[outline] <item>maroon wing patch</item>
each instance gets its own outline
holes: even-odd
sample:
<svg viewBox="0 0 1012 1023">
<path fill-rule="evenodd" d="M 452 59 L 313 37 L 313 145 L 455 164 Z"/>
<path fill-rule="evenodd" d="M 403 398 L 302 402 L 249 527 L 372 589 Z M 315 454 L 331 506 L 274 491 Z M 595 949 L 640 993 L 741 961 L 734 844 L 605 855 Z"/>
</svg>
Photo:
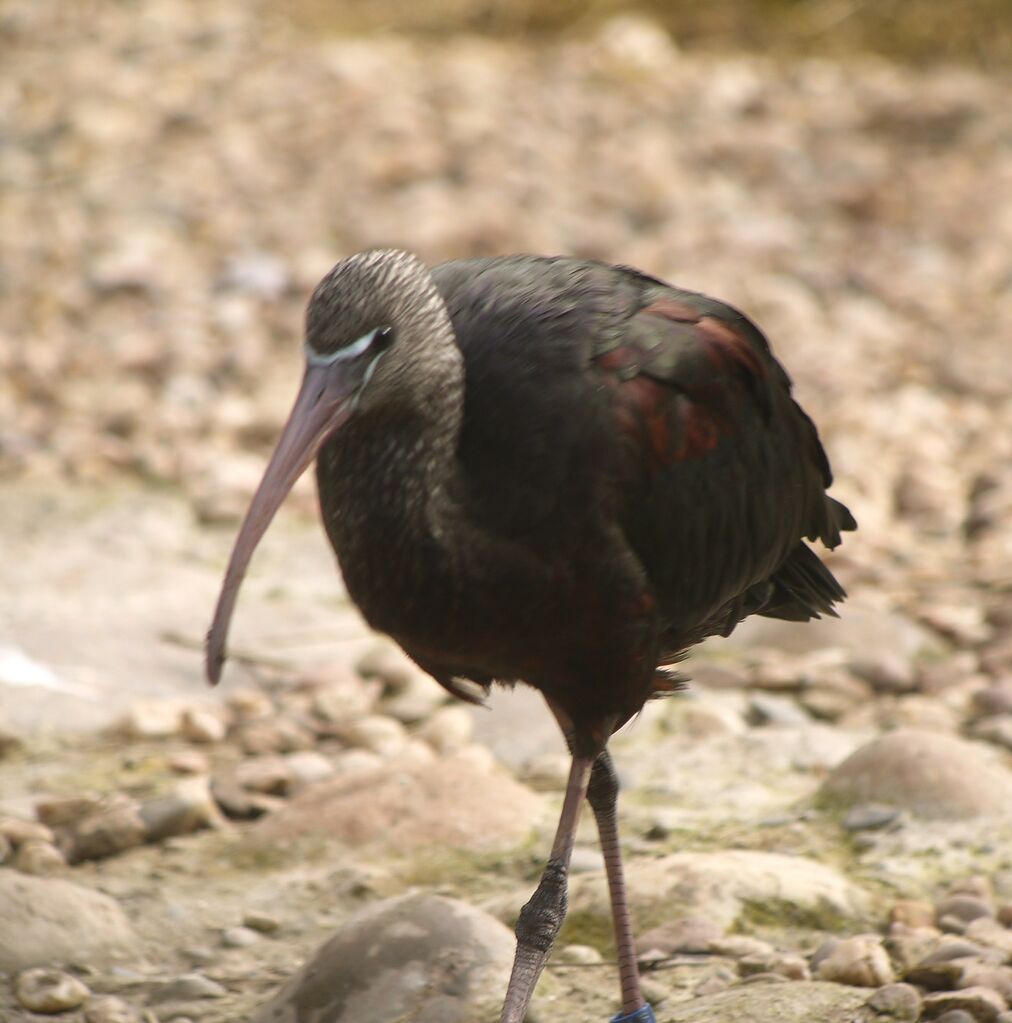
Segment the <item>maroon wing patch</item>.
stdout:
<svg viewBox="0 0 1012 1023">
<path fill-rule="evenodd" d="M 679 461 L 698 458 L 715 449 L 722 438 L 734 432 L 735 415 L 731 401 L 741 382 L 754 392 L 764 408 L 769 401 L 764 384 L 768 371 L 764 358 L 751 342 L 726 322 L 674 298 L 662 297 L 641 310 L 638 315 L 665 319 L 673 326 L 669 336 L 662 325 L 601 355 L 595 360 L 614 393 L 617 427 L 639 445 L 653 471 Z"/>
</svg>

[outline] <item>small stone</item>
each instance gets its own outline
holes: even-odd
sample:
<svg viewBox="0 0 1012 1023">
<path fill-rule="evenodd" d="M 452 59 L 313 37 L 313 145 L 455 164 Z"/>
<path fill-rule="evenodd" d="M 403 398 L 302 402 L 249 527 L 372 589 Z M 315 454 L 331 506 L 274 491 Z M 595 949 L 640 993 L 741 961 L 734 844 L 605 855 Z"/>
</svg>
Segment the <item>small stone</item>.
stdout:
<svg viewBox="0 0 1012 1023">
<path fill-rule="evenodd" d="M 87 860 L 104 858 L 137 846 L 143 843 L 147 834 L 147 825 L 140 813 L 140 807 L 131 800 L 124 799 L 87 817 L 66 830 L 61 839 L 61 847 L 70 863 L 78 863 Z"/>
<path fill-rule="evenodd" d="M 241 721 L 252 721 L 272 716 L 274 712 L 274 705 L 270 697 L 260 690 L 248 687 L 236 687 L 230 691 L 227 697 L 227 704 L 235 714 L 237 719 Z"/>
<path fill-rule="evenodd" d="M 1012 1004 L 1012 966 L 990 965 L 968 962 L 956 986 L 960 988 L 971 987 L 985 987 L 998 992 L 1008 1003 Z"/>
<path fill-rule="evenodd" d="M 795 701 L 787 697 L 764 693 L 757 693 L 752 695 L 749 701 L 747 717 L 749 724 L 756 726 L 770 726 L 793 727 L 810 724 L 811 718 Z"/>
<path fill-rule="evenodd" d="M 571 874 L 589 873 L 604 870 L 605 865 L 603 855 L 599 849 L 583 846 L 579 846 L 573 849 L 569 870 Z"/>
<path fill-rule="evenodd" d="M 161 739 L 179 734 L 185 704 L 179 699 L 149 699 L 135 702 L 129 707 L 120 724 L 121 731 L 127 736 L 138 739 Z"/>
<path fill-rule="evenodd" d="M 403 724 L 395 719 L 384 715 L 368 715 L 353 722 L 342 732 L 342 736 L 349 745 L 371 751 L 383 757 L 391 757 L 401 752 L 409 739 Z"/>
<path fill-rule="evenodd" d="M 371 648 L 361 656 L 355 666 L 356 671 L 364 678 L 378 678 L 389 691 L 398 692 L 407 686 L 413 676 L 417 676 L 421 671 L 399 648 L 389 641 L 384 641 Z"/>
<path fill-rule="evenodd" d="M 474 723 L 471 711 L 463 705 L 450 705 L 437 710 L 416 732 L 417 737 L 429 743 L 439 753 L 451 753 L 457 751 L 470 742 L 474 732 Z"/>
<path fill-rule="evenodd" d="M 377 680 L 367 680 L 351 674 L 331 676 L 314 688 L 311 701 L 311 710 L 321 719 L 332 724 L 341 724 L 371 713 L 379 697 L 381 686 Z"/>
<path fill-rule="evenodd" d="M 705 917 L 691 916 L 666 923 L 646 931 L 637 937 L 637 947 L 641 954 L 654 951 L 666 956 L 682 953 L 687 954 L 703 954 L 711 951 L 714 943 L 719 941 L 724 937 L 723 930 L 717 923 Z"/>
<path fill-rule="evenodd" d="M 940 930 L 947 934 L 962 934 L 965 932 L 967 925 L 965 921 L 959 917 L 951 914 L 941 916 L 938 920 L 937 925 Z"/>
<path fill-rule="evenodd" d="M 985 900 L 971 895 L 959 893 L 949 896 L 941 900 L 936 906 L 936 912 L 939 919 L 948 916 L 953 916 L 968 924 L 972 921 L 982 917 L 994 917 L 994 910 Z"/>
<path fill-rule="evenodd" d="M 890 922 L 899 923 L 911 928 L 930 927 L 934 925 L 935 919 L 935 911 L 933 906 L 926 901 L 914 900 L 898 900 L 890 909 Z"/>
<path fill-rule="evenodd" d="M 997 915 L 998 920 L 1005 928 L 1012 928 L 1012 903 L 1005 903 L 998 908 Z"/>
<path fill-rule="evenodd" d="M 139 814 L 146 827 L 146 841 L 157 842 L 167 838 L 191 833 L 203 828 L 218 826 L 223 822 L 211 793 L 209 781 L 205 776 L 196 776 L 179 782 L 171 793 L 147 801 L 140 806 Z"/>
<path fill-rule="evenodd" d="M 350 749 L 340 753 L 333 758 L 333 764 L 337 775 L 367 774 L 382 769 L 385 760 L 379 755 L 364 749 Z"/>
<path fill-rule="evenodd" d="M 237 765 L 235 772 L 236 779 L 243 788 L 250 791 L 272 795 L 286 795 L 290 791 L 293 775 L 290 765 L 283 757 L 270 755 L 251 757 Z"/>
<path fill-rule="evenodd" d="M 1003 714 L 980 719 L 971 727 L 970 732 L 973 738 L 979 739 L 1012 751 L 1012 714 Z"/>
<path fill-rule="evenodd" d="M 281 926 L 281 922 L 277 917 L 261 911 L 250 910 L 245 913 L 243 917 L 243 926 L 264 934 L 272 934 L 278 931 Z"/>
<path fill-rule="evenodd" d="M 817 975 L 819 979 L 861 987 L 879 987 L 893 982 L 895 978 L 889 957 L 878 935 L 868 934 L 844 938 L 818 966 Z"/>
<path fill-rule="evenodd" d="M 59 828 L 77 823 L 103 809 L 103 803 L 99 798 L 91 796 L 80 796 L 78 797 L 56 797 L 40 800 L 35 807 L 36 813 L 42 823 L 52 828 Z"/>
<path fill-rule="evenodd" d="M 964 933 L 968 939 L 990 948 L 997 950 L 1012 958 L 1012 930 L 1004 926 L 998 921 L 990 917 L 981 917 L 972 921 L 967 925 Z"/>
<path fill-rule="evenodd" d="M 434 679 L 422 672 L 416 671 L 408 676 L 406 680 L 394 694 L 383 700 L 382 709 L 384 713 L 406 724 L 413 724 L 427 719 L 446 703 L 448 694 Z"/>
<path fill-rule="evenodd" d="M 922 999 L 920 994 L 914 986 L 904 983 L 890 983 L 878 989 L 869 999 L 867 1005 L 877 1013 L 899 1023 L 914 1023 L 919 1017 L 921 1011 Z"/>
<path fill-rule="evenodd" d="M 1012 679 L 994 683 L 973 693 L 972 702 L 975 711 L 980 715 L 990 717 L 1012 714 Z"/>
<path fill-rule="evenodd" d="M 571 758 L 565 754 L 557 753 L 546 753 L 532 759 L 525 767 L 521 777 L 524 782 L 537 791 L 561 791 L 565 789 L 569 773 Z"/>
<path fill-rule="evenodd" d="M 184 750 L 170 755 L 166 762 L 169 770 L 178 774 L 195 775 L 206 774 L 210 769 L 210 762 L 205 754 L 196 750 Z"/>
<path fill-rule="evenodd" d="M 923 1019 L 934 1020 L 949 1012 L 962 1011 L 977 1023 L 996 1023 L 999 1014 L 1007 1009 L 1008 1005 L 998 992 L 984 987 L 970 987 L 957 991 L 947 991 L 928 994 L 923 1000 Z"/>
<path fill-rule="evenodd" d="M 713 954 L 736 959 L 754 955 L 771 955 L 774 951 L 773 946 L 763 940 L 746 935 L 725 935 L 710 942 L 709 951 Z"/>
<path fill-rule="evenodd" d="M 0 834 L 11 842 L 15 847 L 25 842 L 31 841 L 54 842 L 55 838 L 53 830 L 40 822 L 9 817 L 0 819 Z"/>
<path fill-rule="evenodd" d="M 553 954 L 553 961 L 557 963 L 580 965 L 595 965 L 603 962 L 603 958 L 600 952 L 591 946 L 576 944 L 564 946 Z"/>
<path fill-rule="evenodd" d="M 216 743 L 224 740 L 227 730 L 226 723 L 221 716 L 205 709 L 197 708 L 188 708 L 182 712 L 180 727 L 180 732 L 184 738 L 194 742 L 203 743 Z"/>
<path fill-rule="evenodd" d="M 288 767 L 291 781 L 291 791 L 295 792 L 313 783 L 330 777 L 335 774 L 335 765 L 329 758 L 318 752 L 311 750 L 305 750 L 286 754 L 284 759 Z"/>
<path fill-rule="evenodd" d="M 46 1014 L 60 1013 L 81 1006 L 90 994 L 86 985 L 72 975 L 55 969 L 36 968 L 19 973 L 15 983 L 15 994 L 20 1004 L 31 1011 Z"/>
<path fill-rule="evenodd" d="M 45 875 L 58 871 L 67 866 L 66 858 L 59 848 L 49 842 L 33 840 L 24 843 L 19 846 L 14 860 L 14 865 L 16 869 L 25 873 L 35 875 Z"/>
<path fill-rule="evenodd" d="M 257 931 L 245 926 L 226 928 L 221 935 L 222 945 L 228 948 L 244 948 L 257 943 L 260 939 L 260 935 Z"/>
<path fill-rule="evenodd" d="M 228 818 L 239 820 L 252 820 L 263 816 L 284 805 L 284 799 L 266 794 L 247 790 L 240 785 L 234 774 L 213 777 L 211 784 L 211 790 L 214 800 Z"/>
<path fill-rule="evenodd" d="M 228 993 L 226 988 L 219 983 L 199 973 L 184 974 L 165 984 L 151 995 L 151 1002 L 158 1004 L 175 1001 L 190 1001 L 200 999 L 214 999 L 222 997 Z"/>
<path fill-rule="evenodd" d="M 88 999 L 85 1005 L 84 1014 L 85 1023 L 140 1023 L 141 1017 L 137 1010 L 121 999 L 114 996 L 102 996 Z"/>
<path fill-rule="evenodd" d="M 876 804 L 858 804 L 850 809 L 843 818 L 842 825 L 846 831 L 878 830 L 897 823 L 901 816 L 901 812 L 898 808 Z"/>
</svg>

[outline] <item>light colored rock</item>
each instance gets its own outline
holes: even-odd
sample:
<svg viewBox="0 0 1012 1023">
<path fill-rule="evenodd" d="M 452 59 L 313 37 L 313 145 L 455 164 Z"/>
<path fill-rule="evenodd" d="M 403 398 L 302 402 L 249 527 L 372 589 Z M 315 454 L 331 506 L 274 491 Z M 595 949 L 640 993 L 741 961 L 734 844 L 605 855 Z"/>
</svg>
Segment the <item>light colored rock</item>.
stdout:
<svg viewBox="0 0 1012 1023">
<path fill-rule="evenodd" d="M 416 1023 L 479 1023 L 496 1018 L 513 956 L 514 936 L 497 920 L 459 901 L 428 894 L 417 894 L 380 902 L 346 923 L 254 1018 L 253 1023 L 296 1023 L 313 1017 L 333 1023 L 390 1023 L 395 1019 L 409 1019 Z"/>
<path fill-rule="evenodd" d="M 14 866 L 19 870 L 25 873 L 35 875 L 47 875 L 67 867 L 67 859 L 58 847 L 49 842 L 33 840 L 21 844 L 18 848 L 14 860 Z"/>
<path fill-rule="evenodd" d="M 15 995 L 22 1006 L 34 1012 L 45 1014 L 61 1013 L 82 1005 L 90 993 L 86 985 L 74 976 L 58 970 L 42 968 L 33 968 L 20 973 L 15 981 Z"/>
<path fill-rule="evenodd" d="M 408 736 L 404 726 L 396 719 L 383 715 L 368 715 L 350 722 L 341 732 L 341 736 L 349 745 L 368 750 L 386 758 L 393 757 L 403 749 L 407 742 Z"/>
<path fill-rule="evenodd" d="M 169 837 L 191 833 L 204 828 L 222 826 L 224 820 L 211 793 L 210 780 L 205 776 L 195 776 L 179 780 L 170 792 L 163 796 L 148 800 L 141 805 L 139 812 L 146 828 L 145 841 L 161 841 Z"/>
<path fill-rule="evenodd" d="M 349 673 L 323 675 L 313 691 L 311 705 L 313 712 L 325 721 L 334 724 L 342 724 L 372 712 L 380 695 L 381 685 L 378 680 L 373 679 L 367 680 Z"/>
<path fill-rule="evenodd" d="M 285 758 L 291 780 L 291 790 L 294 792 L 314 783 L 333 776 L 335 772 L 335 765 L 329 758 L 314 750 L 306 750 L 285 754 Z"/>
<path fill-rule="evenodd" d="M 200 1000 L 221 998 L 228 993 L 224 986 L 200 973 L 195 972 L 181 975 L 166 983 L 152 994 L 150 1000 L 154 1005 L 170 1002 L 186 1002 Z"/>
<path fill-rule="evenodd" d="M 473 715 L 465 705 L 450 705 L 436 710 L 429 719 L 420 726 L 415 734 L 419 738 L 427 742 L 437 751 L 443 754 L 457 751 L 469 743 L 474 733 Z"/>
<path fill-rule="evenodd" d="M 179 731 L 182 736 L 191 741 L 201 743 L 216 743 L 224 740 L 227 730 L 227 724 L 221 715 L 205 708 L 187 708 L 182 713 Z"/>
<path fill-rule="evenodd" d="M 236 686 L 229 690 L 226 697 L 227 704 L 234 713 L 238 721 L 250 721 L 269 717 L 273 715 L 275 710 L 273 702 L 268 694 L 258 689 Z"/>
<path fill-rule="evenodd" d="M 87 999 L 84 1009 L 84 1017 L 85 1023 L 140 1023 L 141 1017 L 138 1011 L 128 1003 L 116 996 L 100 996 Z"/>
<path fill-rule="evenodd" d="M 260 939 L 260 934 L 254 929 L 244 926 L 226 928 L 221 935 L 222 945 L 228 948 L 244 948 L 256 944 Z"/>
<path fill-rule="evenodd" d="M 636 947 L 641 955 L 656 951 L 663 956 L 669 956 L 677 953 L 700 954 L 709 952 L 713 943 L 723 937 L 723 929 L 711 919 L 707 917 L 689 916 L 662 924 L 641 933 L 636 937 Z"/>
<path fill-rule="evenodd" d="M 293 772 L 287 760 L 281 756 L 271 755 L 261 755 L 244 760 L 237 765 L 235 772 L 236 779 L 243 788 L 255 792 L 276 795 L 284 795 L 290 791 L 293 777 Z"/>
<path fill-rule="evenodd" d="M 878 987 L 893 983 L 895 976 L 887 953 L 879 935 L 866 934 L 853 936 L 841 940 L 818 966 L 817 974 L 820 979 L 861 987 Z"/>
<path fill-rule="evenodd" d="M 869 999 L 867 1004 L 877 1015 L 895 1023 L 915 1023 L 920 1017 L 922 1001 L 920 992 L 913 985 L 902 983 L 890 983 L 878 989 Z"/>
<path fill-rule="evenodd" d="M 88 999 L 84 1007 L 84 1023 L 141 1023 L 141 1016 L 139 1011 L 121 998 L 114 996 L 95 996 Z"/>
<path fill-rule="evenodd" d="M 199 775 L 208 773 L 210 769 L 210 761 L 204 753 L 196 750 L 182 750 L 168 756 L 166 763 L 169 769 L 175 773 L 187 775 Z"/>
<path fill-rule="evenodd" d="M 404 682 L 398 686 L 397 690 L 383 701 L 382 708 L 384 713 L 406 724 L 412 724 L 428 718 L 447 702 L 449 695 L 446 690 L 428 675 L 420 671 L 409 674 Z"/>
<path fill-rule="evenodd" d="M 181 729 L 182 716 L 187 707 L 185 701 L 178 699 L 149 699 L 138 701 L 131 705 L 123 718 L 120 726 L 123 733 L 132 738 L 141 739 L 158 739 L 178 735 Z"/>
<path fill-rule="evenodd" d="M 86 860 L 104 858 L 137 846 L 145 841 L 148 829 L 138 804 L 124 797 L 117 797 L 107 806 L 64 829 L 60 837 L 60 846 L 70 863 L 76 863 Z"/>
<path fill-rule="evenodd" d="M 539 818 L 541 805 L 538 797 L 502 772 L 482 776 L 479 783 L 461 783 L 467 776 L 453 756 L 423 764 L 406 766 L 395 760 L 374 771 L 343 772 L 298 794 L 286 807 L 255 825 L 253 839 L 291 838 L 306 834 L 327 834 L 353 845 L 379 843 L 398 850 L 431 846 L 473 850 L 510 848 L 526 839 Z"/>
<path fill-rule="evenodd" d="M 27 841 L 39 841 L 52 843 L 56 840 L 51 828 L 39 822 L 12 817 L 0 818 L 0 834 L 9 840 L 15 847 Z"/>
<path fill-rule="evenodd" d="M 825 982 L 814 981 L 802 984 L 787 983 L 744 986 L 680 1003 L 664 1011 L 664 1023 L 736 1023 L 741 1020 L 755 1023 L 854 1023 L 868 995 L 859 989 Z"/>
<path fill-rule="evenodd" d="M 990 756 L 985 747 L 943 734 L 905 729 L 888 734 L 860 748 L 836 768 L 822 786 L 821 797 L 833 803 L 875 802 L 895 805 L 923 818 L 948 819 L 1012 815 L 1012 772 Z"/>
<path fill-rule="evenodd" d="M 639 863 L 627 876 L 631 903 L 642 928 L 685 916 L 701 916 L 725 930 L 757 914 L 764 920 L 774 920 L 781 916 L 796 923 L 807 918 L 813 928 L 822 929 L 838 925 L 841 919 L 862 920 L 869 909 L 867 895 L 835 869 L 807 858 L 741 849 L 707 853 L 678 853 Z M 570 887 L 570 911 L 589 912 L 608 920 L 610 912 L 604 887 L 598 877 L 573 877 Z"/>
<path fill-rule="evenodd" d="M 93 966 L 108 962 L 135 950 L 137 940 L 125 915 L 112 898 L 61 879 L 32 877 L 6 869 L 0 869 L 0 919 L 5 923 L 0 929 L 0 969 L 15 970 L 44 965 L 84 961 Z"/>
</svg>

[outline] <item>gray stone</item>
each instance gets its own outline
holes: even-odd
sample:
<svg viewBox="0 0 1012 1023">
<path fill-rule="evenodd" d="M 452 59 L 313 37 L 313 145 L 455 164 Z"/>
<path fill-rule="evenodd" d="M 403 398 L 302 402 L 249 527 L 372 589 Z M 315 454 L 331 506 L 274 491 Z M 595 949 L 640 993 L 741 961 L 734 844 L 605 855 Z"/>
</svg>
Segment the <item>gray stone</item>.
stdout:
<svg viewBox="0 0 1012 1023">
<path fill-rule="evenodd" d="M 104 858 L 137 846 L 145 841 L 148 828 L 138 805 L 131 800 L 123 798 L 67 827 L 61 835 L 60 846 L 70 863 L 78 863 L 87 860 Z"/>
<path fill-rule="evenodd" d="M 663 1023 L 730 1023 L 740 1021 L 752 1023 L 854 1023 L 866 1001 L 867 993 L 851 987 L 824 982 L 815 981 L 807 983 L 776 983 L 744 986 L 680 1003 L 665 1011 Z"/>
<path fill-rule="evenodd" d="M 228 993 L 224 986 L 200 973 L 188 973 L 180 976 L 166 983 L 152 994 L 150 1000 L 152 1004 L 160 1004 L 168 1002 L 182 1002 L 221 998 Z"/>
<path fill-rule="evenodd" d="M 877 804 L 858 804 L 850 809 L 843 818 L 842 825 L 847 831 L 872 830 L 877 830 L 894 824 L 900 819 L 902 811 L 895 807 L 885 806 Z"/>
<path fill-rule="evenodd" d="M 6 869 L 0 870 L 0 968 L 6 970 L 15 970 L 50 964 L 85 961 L 90 965 L 97 965 L 124 955 L 135 948 L 137 939 L 120 907 L 109 897 L 61 879 L 31 877 Z"/>
<path fill-rule="evenodd" d="M 976 1023 L 996 1023 L 999 1014 L 1007 1009 L 1008 1005 L 999 993 L 991 989 L 983 987 L 969 987 L 958 991 L 936 992 L 924 997 L 922 1019 L 933 1020 L 949 1012 L 960 1011 L 967 1013 Z"/>
<path fill-rule="evenodd" d="M 895 805 L 921 817 L 932 819 L 959 819 L 986 816 L 1007 816 L 1012 813 L 1012 772 L 992 758 L 984 747 L 950 736 L 932 732 L 905 729 L 887 734 L 858 749 L 833 771 L 822 787 L 820 796 L 828 802 L 849 804 L 871 802 Z"/>
<path fill-rule="evenodd" d="M 913 1023 L 919 1018 L 922 1002 L 921 995 L 915 986 L 904 983 L 889 983 L 878 989 L 869 999 L 867 1004 L 878 1015 L 899 1023 Z"/>
<path fill-rule="evenodd" d="M 793 700 L 788 697 L 766 693 L 756 693 L 749 699 L 748 720 L 750 724 L 762 726 L 781 726 L 792 727 L 810 724 L 810 716 Z"/>
<path fill-rule="evenodd" d="M 46 1014 L 60 1013 L 81 1006 L 90 993 L 88 987 L 74 976 L 58 970 L 42 968 L 35 968 L 19 973 L 15 983 L 15 994 L 20 1004 L 31 1011 Z"/>
<path fill-rule="evenodd" d="M 678 953 L 700 954 L 709 952 L 713 943 L 723 937 L 723 929 L 711 919 L 704 917 L 690 916 L 677 920 L 671 921 L 645 931 L 637 936 L 636 945 L 640 955 L 657 952 L 664 956 L 668 956 Z"/>
<path fill-rule="evenodd" d="M 459 901 L 428 894 L 416 894 L 380 902 L 344 925 L 254 1018 L 254 1023 L 387 1023 L 401 1019 L 419 1023 L 483 1023 L 497 1019 L 513 956 L 514 937 L 506 927 L 482 912 Z"/>
<path fill-rule="evenodd" d="M 515 847 L 527 838 L 540 815 L 541 802 L 537 796 L 499 770 L 477 777 L 472 765 L 458 762 L 459 754 L 422 764 L 391 761 L 372 771 L 346 773 L 321 782 L 296 795 L 288 805 L 258 823 L 251 834 L 251 841 L 287 839 L 309 834 L 328 835 L 353 845 L 378 843 L 397 849 L 435 847 L 480 851 Z"/>
<path fill-rule="evenodd" d="M 222 945 L 228 948 L 245 948 L 257 943 L 260 939 L 260 934 L 254 929 L 244 926 L 226 928 L 222 933 Z"/>
<path fill-rule="evenodd" d="M 954 916 L 966 923 L 982 917 L 994 917 L 994 909 L 983 899 L 971 895 L 959 893 L 949 896 L 938 902 L 936 906 L 936 914 L 939 919 L 948 915 Z"/>
</svg>

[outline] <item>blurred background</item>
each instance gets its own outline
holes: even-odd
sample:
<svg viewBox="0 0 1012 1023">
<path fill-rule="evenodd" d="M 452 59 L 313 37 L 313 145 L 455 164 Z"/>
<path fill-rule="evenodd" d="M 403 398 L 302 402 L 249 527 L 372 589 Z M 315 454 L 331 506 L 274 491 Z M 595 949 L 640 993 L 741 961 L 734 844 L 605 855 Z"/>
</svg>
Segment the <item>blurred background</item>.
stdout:
<svg viewBox="0 0 1012 1023">
<path fill-rule="evenodd" d="M 831 562 L 853 597 L 838 633 L 743 632 L 742 646 L 710 655 L 744 691 L 781 686 L 804 719 L 859 736 L 904 724 L 977 738 L 1005 757 L 1012 746 L 1012 693 L 999 728 L 980 722 L 981 692 L 1008 691 L 1012 657 L 1012 7 L 1007 0 L 720 0 L 707 3 L 550 0 L 300 0 L 282 5 L 236 0 L 80 0 L 76 4 L 8 0 L 0 6 L 0 732 L 15 759 L 0 799 L 27 808 L 32 789 L 71 789 L 68 746 L 39 737 L 115 722 L 139 698 L 202 700 L 199 647 L 232 534 L 292 398 L 300 371 L 301 312 L 313 285 L 340 256 L 375 245 L 411 248 L 427 261 L 517 251 L 573 254 L 624 263 L 737 304 L 764 328 L 819 426 L 837 476 L 835 493 L 853 509 L 861 526 Z M 321 664 L 351 665 L 372 642 L 343 600 L 305 482 L 259 554 L 235 623 L 236 677 L 247 684 L 290 678 Z M 770 663 L 828 646 L 838 653 L 808 665 L 807 683 Z M 803 759 L 788 794 L 804 793 L 803 772 L 832 766 Z M 483 741 L 507 761 L 509 742 L 489 732 Z M 511 763 L 517 771 L 542 751 L 537 740 Z M 849 748 L 821 735 L 828 758 Z M 766 655 L 748 652 L 765 635 Z"/>
</svg>

